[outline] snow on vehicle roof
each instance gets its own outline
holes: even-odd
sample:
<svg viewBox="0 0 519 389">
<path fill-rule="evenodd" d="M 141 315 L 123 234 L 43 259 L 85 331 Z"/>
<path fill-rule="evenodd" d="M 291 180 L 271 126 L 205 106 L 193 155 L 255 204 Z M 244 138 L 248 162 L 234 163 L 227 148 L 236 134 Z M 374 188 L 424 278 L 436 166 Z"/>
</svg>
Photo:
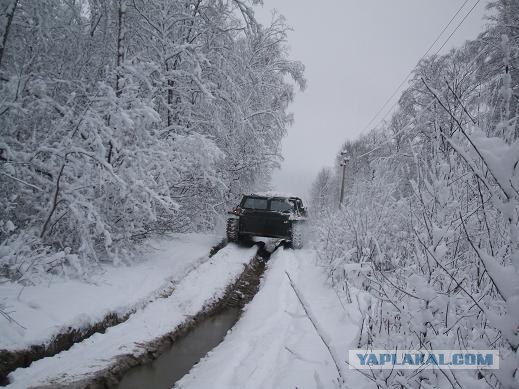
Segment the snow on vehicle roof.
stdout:
<svg viewBox="0 0 519 389">
<path fill-rule="evenodd" d="M 276 192 L 271 191 L 267 192 L 260 192 L 245 194 L 243 195 L 250 196 L 264 197 L 271 198 L 301 198 L 300 196 L 292 194 L 286 193 Z"/>
</svg>

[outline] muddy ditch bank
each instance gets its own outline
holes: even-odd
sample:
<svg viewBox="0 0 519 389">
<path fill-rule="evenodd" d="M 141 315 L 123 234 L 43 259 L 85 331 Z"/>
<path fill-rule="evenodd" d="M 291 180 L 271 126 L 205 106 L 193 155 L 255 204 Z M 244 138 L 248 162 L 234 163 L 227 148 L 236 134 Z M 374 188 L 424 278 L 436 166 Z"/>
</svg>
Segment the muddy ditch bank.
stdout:
<svg viewBox="0 0 519 389">
<path fill-rule="evenodd" d="M 134 367 L 127 372 L 117 386 L 117 389 L 140 389 L 144 388 L 163 389 L 171 389 L 174 384 L 190 371 L 192 367 L 196 364 L 206 355 L 223 341 L 229 331 L 238 321 L 242 312 L 241 308 L 229 307 L 220 313 L 205 319 L 183 337 L 177 340 L 171 347 L 150 363 Z"/>
<path fill-rule="evenodd" d="M 85 328 L 77 328 L 69 327 L 65 329 L 60 333 L 52 337 L 47 344 L 43 344 L 33 345 L 25 349 L 19 350 L 0 350 L 0 386 L 4 386 L 9 383 L 7 375 L 18 368 L 27 368 L 31 363 L 43 358 L 51 357 L 63 351 L 70 349 L 74 344 L 82 341 L 97 333 L 103 333 L 109 328 L 124 322 L 138 309 L 135 307 L 122 314 L 113 312 L 107 314 L 102 320 L 92 324 Z M 209 258 L 213 256 L 227 245 L 227 240 L 224 239 L 210 249 Z M 167 298 L 174 292 L 176 282 L 171 285 L 171 286 L 161 291 L 156 298 Z M 155 300 L 153 299 L 147 303 Z"/>
<path fill-rule="evenodd" d="M 87 388 L 92 389 L 126 387 L 124 380 L 127 374 L 140 375 L 135 370 L 151 364 L 161 356 L 183 340 L 205 323 L 223 315 L 232 315 L 231 310 L 237 310 L 239 314 L 235 317 L 228 317 L 222 320 L 227 321 L 231 328 L 238 319 L 242 308 L 252 299 L 259 289 L 261 278 L 266 267 L 266 262 L 278 246 L 270 252 L 265 249 L 264 244 L 260 242 L 258 246 L 258 251 L 249 264 L 244 266 L 244 270 L 234 283 L 228 286 L 222 298 L 212 302 L 198 313 L 180 325 L 173 331 L 143 346 L 145 352 L 138 356 L 130 355 L 123 355 L 115 361 L 111 367 L 81 381 L 59 386 L 61 388 Z M 167 387 L 172 387 L 175 381 L 179 379 L 211 349 L 208 349 L 188 366 L 184 366 L 184 371 L 175 378 L 173 382 L 168 382 Z M 149 383 L 146 387 L 155 387 Z"/>
</svg>

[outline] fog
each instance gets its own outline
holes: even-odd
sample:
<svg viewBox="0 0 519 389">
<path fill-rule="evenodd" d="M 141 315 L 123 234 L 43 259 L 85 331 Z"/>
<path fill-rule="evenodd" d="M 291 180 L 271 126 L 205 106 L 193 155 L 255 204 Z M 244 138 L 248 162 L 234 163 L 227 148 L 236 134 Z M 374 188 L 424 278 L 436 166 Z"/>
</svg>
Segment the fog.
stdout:
<svg viewBox="0 0 519 389">
<path fill-rule="evenodd" d="M 284 162 L 273 178 L 273 185 L 276 190 L 305 195 L 315 175 L 322 166 L 331 166 L 341 144 L 348 139 L 354 139 L 362 133 L 370 120 L 426 51 L 465 0 L 375 0 L 355 1 L 333 0 L 320 1 L 282 0 L 264 0 L 264 6 L 257 10 L 258 17 L 264 24 L 271 19 L 271 13 L 274 8 L 286 18 L 287 22 L 293 29 L 288 38 L 291 50 L 291 57 L 302 61 L 306 67 L 307 88 L 303 93 L 298 93 L 290 111 L 294 113 L 295 121 L 283 143 Z M 484 18 L 487 1 L 480 1 L 440 53 L 461 45 L 466 40 L 475 38 L 487 22 Z M 477 1 L 468 1 L 432 51 L 436 51 Z M 398 98 L 399 92 L 392 102 Z"/>
</svg>

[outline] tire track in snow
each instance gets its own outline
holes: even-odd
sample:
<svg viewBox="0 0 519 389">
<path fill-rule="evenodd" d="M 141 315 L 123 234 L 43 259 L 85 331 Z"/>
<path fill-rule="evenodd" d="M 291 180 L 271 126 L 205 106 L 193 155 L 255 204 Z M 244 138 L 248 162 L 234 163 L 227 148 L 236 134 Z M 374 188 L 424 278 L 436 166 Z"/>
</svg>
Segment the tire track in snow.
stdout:
<svg viewBox="0 0 519 389">
<path fill-rule="evenodd" d="M 81 342 L 74 345 L 68 350 L 49 358 L 45 358 L 35 362 L 28 368 L 16 370 L 8 376 L 14 382 L 8 387 L 51 386 L 66 386 L 83 387 L 96 382 L 102 385 L 112 385 L 130 368 L 157 355 L 166 339 L 172 341 L 186 331 L 218 304 L 228 292 L 228 288 L 243 270 L 243 266 L 250 261 L 256 251 L 256 247 L 245 249 L 232 245 L 225 248 L 212 257 L 203 261 L 188 271 L 183 279 L 179 281 L 168 297 L 159 298 L 137 311 L 124 322 L 110 328 L 104 333 L 97 333 Z"/>
<path fill-rule="evenodd" d="M 126 307 L 119 311 L 114 310 L 106 313 L 102 319 L 83 327 L 75 327 L 65 326 L 63 331 L 53 336 L 47 343 L 31 345 L 23 349 L 15 350 L 0 350 L 0 385 L 8 385 L 7 375 L 18 368 L 26 368 L 32 363 L 46 357 L 51 357 L 61 352 L 69 349 L 75 344 L 83 341 L 97 333 L 103 333 L 109 328 L 125 322 L 136 312 L 145 308 L 146 306 L 160 298 L 167 298 L 173 293 L 178 283 L 190 273 L 209 260 L 222 249 L 227 245 L 227 241 L 222 241 L 211 248 L 209 255 L 204 255 L 198 258 L 195 262 L 183 269 L 182 273 L 173 275 L 166 280 L 154 291 L 146 297 Z"/>
</svg>

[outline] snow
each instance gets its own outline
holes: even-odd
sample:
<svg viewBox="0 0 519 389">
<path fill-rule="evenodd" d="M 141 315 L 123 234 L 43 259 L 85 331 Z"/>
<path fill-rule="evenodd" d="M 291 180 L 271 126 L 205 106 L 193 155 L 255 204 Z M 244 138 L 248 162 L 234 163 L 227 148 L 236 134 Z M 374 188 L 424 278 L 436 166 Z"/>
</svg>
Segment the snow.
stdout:
<svg viewBox="0 0 519 389">
<path fill-rule="evenodd" d="M 257 248 L 243 248 L 233 245 L 229 245 L 188 273 L 178 284 L 173 292 L 169 297 L 156 300 L 134 314 L 125 322 L 110 328 L 104 334 L 98 333 L 75 345 L 67 351 L 62 352 L 53 357 L 45 358 L 34 363 L 28 368 L 16 370 L 8 376 L 11 381 L 10 388 L 23 388 L 48 384 L 59 385 L 69 384 L 88 377 L 102 370 L 109 368 L 119 356 L 130 354 L 137 356 L 147 352 L 141 345 L 172 332 L 189 317 L 196 314 L 215 299 L 222 297 L 227 286 L 232 283 L 243 270 L 243 266 L 251 260 Z"/>
<path fill-rule="evenodd" d="M 272 198 L 289 198 L 293 197 L 298 198 L 302 198 L 301 195 L 272 191 L 268 191 L 266 192 L 257 192 L 248 194 L 246 195 L 253 196 L 263 197 Z"/>
<path fill-rule="evenodd" d="M 144 306 L 184 277 L 187 272 L 195 266 L 206 260 L 211 247 L 218 241 L 215 235 L 193 234 L 172 234 L 169 238 L 158 241 L 149 242 L 149 248 L 142 261 L 132 266 L 105 266 L 87 282 L 75 279 L 49 278 L 47 283 L 24 287 L 10 282 L 0 284 L 0 303 L 5 304 L 12 317 L 25 329 L 14 323 L 10 323 L 6 320 L 0 320 L 0 349 L 15 350 L 21 349 L 34 345 L 46 343 L 64 328 L 82 328 L 101 320 L 109 313 L 125 314 L 135 308 Z"/>
<path fill-rule="evenodd" d="M 347 385 L 354 387 L 369 387 L 369 381 L 347 366 L 348 350 L 354 348 L 360 325 L 361 317 L 355 305 L 342 302 L 327 283 L 325 274 L 315 261 L 315 253 L 309 250 L 292 251 L 280 248 L 272 255 L 260 290 L 245 310 L 242 316 L 220 345 L 215 348 L 176 384 L 176 388 L 189 389 L 213 387 L 218 388 L 336 388 L 338 373 L 329 352 L 306 315 L 289 282 L 286 272 L 288 272 L 310 311 L 310 315 L 318 321 L 318 327 L 339 361 Z"/>
</svg>

